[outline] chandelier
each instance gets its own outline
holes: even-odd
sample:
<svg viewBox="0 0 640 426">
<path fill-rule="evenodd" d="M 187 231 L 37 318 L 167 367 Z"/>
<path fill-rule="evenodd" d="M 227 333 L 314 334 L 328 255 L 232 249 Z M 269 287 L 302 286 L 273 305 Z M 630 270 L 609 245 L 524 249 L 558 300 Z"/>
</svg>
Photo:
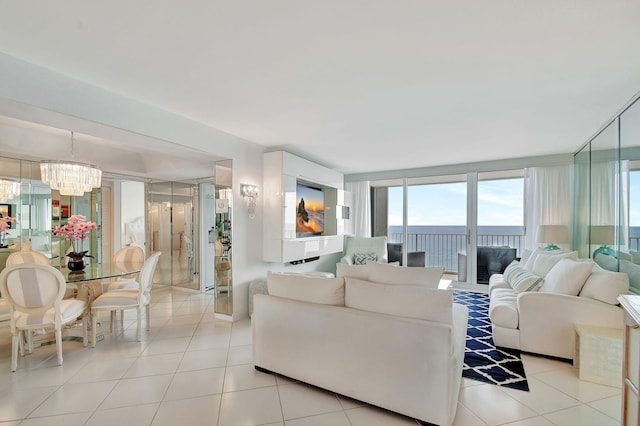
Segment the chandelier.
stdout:
<svg viewBox="0 0 640 426">
<path fill-rule="evenodd" d="M 41 181 L 46 184 L 50 185 L 51 189 L 58 190 L 61 195 L 74 196 L 81 196 L 86 192 L 90 192 L 93 188 L 97 188 L 101 186 L 102 171 L 93 165 L 80 163 L 71 161 L 43 161 L 40 163 L 41 173 Z M 71 131 L 71 153 L 73 159 L 74 135 Z"/>
<path fill-rule="evenodd" d="M 0 202 L 4 203 L 13 198 L 20 195 L 20 184 L 17 182 L 1 179 L 0 180 Z"/>
</svg>

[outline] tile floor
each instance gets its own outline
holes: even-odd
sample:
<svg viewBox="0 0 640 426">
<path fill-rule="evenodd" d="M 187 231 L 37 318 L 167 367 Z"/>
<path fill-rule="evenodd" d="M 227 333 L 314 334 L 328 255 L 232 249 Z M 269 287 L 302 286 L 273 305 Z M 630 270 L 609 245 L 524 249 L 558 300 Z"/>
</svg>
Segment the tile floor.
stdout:
<svg viewBox="0 0 640 426">
<path fill-rule="evenodd" d="M 0 328 L 0 425 L 120 425 L 205 425 L 242 426 L 246 425 L 337 426 L 416 425 L 414 420 L 284 378 L 255 371 L 252 364 L 250 323 L 248 319 L 231 324 L 213 318 L 213 296 L 162 288 L 153 292 L 150 331 L 144 333 L 142 342 L 135 342 L 135 316 L 127 316 L 124 332 L 110 334 L 94 348 L 83 348 L 81 341 L 64 341 L 64 366 L 56 366 L 55 345 L 37 348 L 33 354 L 20 358 L 17 372 L 10 373 L 10 341 L 8 328 Z M 605 426 L 620 424 L 620 390 L 578 380 L 576 370 L 568 364 L 532 356 L 523 356 L 531 392 L 522 392 L 464 379 L 455 422 L 459 426 L 493 425 L 532 426 L 557 425 Z"/>
</svg>

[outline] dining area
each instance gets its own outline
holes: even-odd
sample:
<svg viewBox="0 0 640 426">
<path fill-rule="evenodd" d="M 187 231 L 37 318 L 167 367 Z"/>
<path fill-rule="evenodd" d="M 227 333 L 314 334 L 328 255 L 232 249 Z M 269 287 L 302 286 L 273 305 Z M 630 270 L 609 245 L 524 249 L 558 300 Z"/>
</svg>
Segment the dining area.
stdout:
<svg viewBox="0 0 640 426">
<path fill-rule="evenodd" d="M 55 340 L 58 365 L 63 365 L 63 338 L 81 339 L 84 346 L 95 347 L 97 341 L 105 339 L 100 314 L 104 312 L 109 313 L 109 332 L 113 334 L 117 313 L 121 313 L 119 326 L 124 329 L 124 310 L 135 310 L 137 321 L 136 340 L 140 341 L 143 314 L 149 323 L 149 307 L 153 277 L 161 252 L 156 252 L 146 259 L 142 247 L 130 246 L 118 251 L 111 262 L 91 263 L 78 266 L 71 256 L 67 265 L 54 267 L 46 255 L 29 249 L 13 252 L 7 258 L 5 267 L 0 274 L 0 285 L 2 297 L 0 311 L 5 317 L 12 337 L 11 360 L 11 371 L 17 371 L 18 355 L 32 354 L 35 347 L 44 346 Z"/>
</svg>

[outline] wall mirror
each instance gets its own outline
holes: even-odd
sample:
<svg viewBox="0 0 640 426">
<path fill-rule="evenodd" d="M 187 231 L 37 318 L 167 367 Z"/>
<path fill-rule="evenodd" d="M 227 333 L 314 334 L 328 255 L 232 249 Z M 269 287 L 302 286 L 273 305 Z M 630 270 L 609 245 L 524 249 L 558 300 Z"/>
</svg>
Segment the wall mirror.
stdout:
<svg viewBox="0 0 640 426">
<path fill-rule="evenodd" d="M 640 294 L 640 255 L 639 251 L 640 231 L 640 100 L 637 99 L 629 105 L 594 137 L 575 156 L 575 191 L 574 246 L 579 252 L 580 258 L 591 258 L 599 265 L 607 270 L 625 272 L 629 277 L 631 293 Z"/>
<path fill-rule="evenodd" d="M 233 255 L 232 222 L 234 205 L 232 183 L 232 160 L 216 161 L 215 168 L 215 226 L 214 230 L 215 258 L 214 262 L 215 276 L 214 292 L 215 296 L 215 312 L 227 315 L 233 315 L 233 272 L 232 261 Z"/>
</svg>

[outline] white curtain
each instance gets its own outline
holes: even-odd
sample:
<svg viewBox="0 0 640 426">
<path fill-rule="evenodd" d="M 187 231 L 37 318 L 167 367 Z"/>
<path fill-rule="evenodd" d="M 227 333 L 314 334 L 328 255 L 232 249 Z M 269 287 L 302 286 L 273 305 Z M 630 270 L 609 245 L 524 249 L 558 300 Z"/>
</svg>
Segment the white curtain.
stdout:
<svg viewBox="0 0 640 426">
<path fill-rule="evenodd" d="M 351 206 L 350 219 L 352 226 L 353 235 L 360 237 L 371 237 L 371 226 L 370 181 L 363 181 L 361 182 L 349 182 L 345 184 L 345 190 L 351 194 Z"/>
<path fill-rule="evenodd" d="M 536 239 L 537 230 L 539 225 L 567 225 L 571 235 L 572 225 L 572 195 L 573 181 L 572 165 L 563 166 L 526 168 L 526 225 L 525 248 L 532 249 L 538 246 Z M 568 248 L 568 244 L 562 248 Z"/>
</svg>

